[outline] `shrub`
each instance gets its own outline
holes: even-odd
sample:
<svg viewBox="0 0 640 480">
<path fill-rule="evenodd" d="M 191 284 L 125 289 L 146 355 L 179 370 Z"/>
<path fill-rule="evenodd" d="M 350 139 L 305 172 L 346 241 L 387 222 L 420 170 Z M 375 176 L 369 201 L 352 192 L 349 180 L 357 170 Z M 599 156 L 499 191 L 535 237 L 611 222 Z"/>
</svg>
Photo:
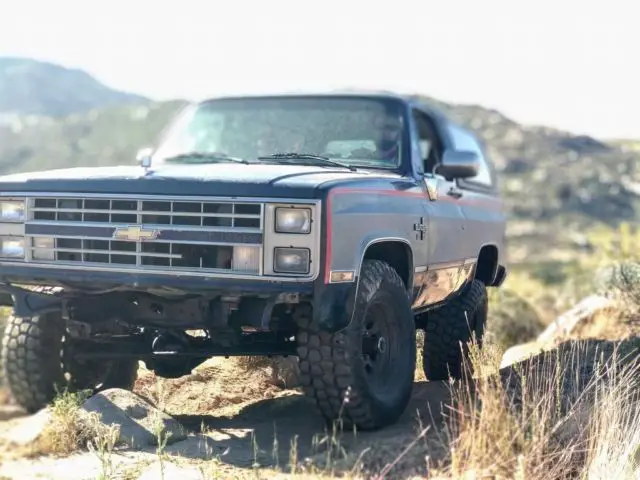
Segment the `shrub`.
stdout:
<svg viewBox="0 0 640 480">
<path fill-rule="evenodd" d="M 536 307 L 520 295 L 509 289 L 500 289 L 491 292 L 487 335 L 488 339 L 502 348 L 507 348 L 513 345 L 534 340 L 544 327 L 543 323 Z"/>
</svg>

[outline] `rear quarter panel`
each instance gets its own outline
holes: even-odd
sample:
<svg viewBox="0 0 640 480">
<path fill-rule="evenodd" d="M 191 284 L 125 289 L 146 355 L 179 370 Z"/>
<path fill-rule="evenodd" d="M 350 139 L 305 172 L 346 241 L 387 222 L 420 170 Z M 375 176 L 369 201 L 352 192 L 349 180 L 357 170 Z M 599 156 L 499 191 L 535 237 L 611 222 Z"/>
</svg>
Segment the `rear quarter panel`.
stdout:
<svg viewBox="0 0 640 480">
<path fill-rule="evenodd" d="M 483 246 L 492 245 L 498 248 L 498 263 L 504 263 L 506 244 L 506 219 L 503 201 L 494 194 L 469 190 L 465 190 L 461 203 L 465 217 L 465 230 L 464 241 L 465 257 L 470 258 L 477 258 Z"/>
</svg>

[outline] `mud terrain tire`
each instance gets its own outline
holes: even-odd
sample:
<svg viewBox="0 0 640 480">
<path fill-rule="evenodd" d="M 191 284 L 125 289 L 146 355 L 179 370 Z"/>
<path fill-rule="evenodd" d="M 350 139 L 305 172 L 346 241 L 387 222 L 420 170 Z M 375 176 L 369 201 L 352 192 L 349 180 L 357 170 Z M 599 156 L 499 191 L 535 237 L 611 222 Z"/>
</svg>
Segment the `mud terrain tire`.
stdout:
<svg viewBox="0 0 640 480">
<path fill-rule="evenodd" d="M 487 290 L 485 284 L 478 280 L 473 280 L 459 296 L 436 310 L 428 313 L 425 329 L 425 338 L 422 358 L 424 374 L 428 380 L 435 381 L 446 380 L 450 377 L 456 379 L 463 378 L 465 366 L 470 366 L 468 348 L 466 344 L 474 337 L 480 347 L 481 346 L 487 319 L 488 305 Z"/>
<path fill-rule="evenodd" d="M 109 388 L 132 388 L 137 376 L 138 361 L 129 360 L 119 361 L 108 364 L 101 362 L 80 364 L 65 358 L 63 344 L 65 333 L 64 321 L 55 313 L 26 318 L 12 316 L 8 319 L 2 343 L 2 375 L 17 403 L 30 413 L 36 412 L 51 402 L 58 392 L 90 389 L 94 392 Z M 64 374 L 69 374 L 71 378 L 66 378 Z"/>
<path fill-rule="evenodd" d="M 374 430 L 395 423 L 405 410 L 412 392 L 416 360 L 415 342 L 416 338 L 415 325 L 405 285 L 395 270 L 387 263 L 376 260 L 364 260 L 355 305 L 355 313 L 351 322 L 345 329 L 333 334 L 323 331 L 313 323 L 310 309 L 298 319 L 299 331 L 297 338 L 301 384 L 306 394 L 314 399 L 320 411 L 328 422 L 335 422 L 343 428 L 356 427 L 361 430 Z"/>
</svg>

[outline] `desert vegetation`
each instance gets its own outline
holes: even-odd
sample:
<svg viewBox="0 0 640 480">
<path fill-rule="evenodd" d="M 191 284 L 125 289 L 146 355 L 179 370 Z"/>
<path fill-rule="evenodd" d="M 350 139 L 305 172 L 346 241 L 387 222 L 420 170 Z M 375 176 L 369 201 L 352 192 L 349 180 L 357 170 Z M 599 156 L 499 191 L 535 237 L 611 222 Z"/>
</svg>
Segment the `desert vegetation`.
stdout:
<svg viewBox="0 0 640 480">
<path fill-rule="evenodd" d="M 50 408 L 30 418 L 17 410 L 0 377 L 0 478 L 66 478 L 137 479 L 151 468 L 155 478 L 407 478 L 460 479 L 640 479 L 640 422 L 638 377 L 640 337 L 640 230 L 636 221 L 640 206 L 640 150 L 638 140 L 602 141 L 542 127 L 522 126 L 497 112 L 476 106 L 448 104 L 422 97 L 482 136 L 497 167 L 509 215 L 509 276 L 503 288 L 491 291 L 488 331 L 482 350 L 471 344 L 474 377 L 446 383 L 427 382 L 418 366 L 413 401 L 399 424 L 375 433 L 341 431 L 339 424 L 325 427 L 296 387 L 289 359 L 211 359 L 182 379 L 159 379 L 141 364 L 134 391 L 137 397 L 172 417 L 189 431 L 186 440 L 175 443 L 159 420 L 148 428 L 155 442 L 143 450 L 128 446 L 117 427 L 110 426 L 84 407 L 88 394 L 61 392 Z M 95 99 L 60 110 L 59 93 L 50 94 L 51 75 L 38 75 L 48 81 L 31 89 L 23 109 L 0 118 L 0 174 L 56 168 L 132 164 L 136 149 L 151 144 L 183 101 L 155 102 L 137 98 L 113 104 L 113 93 L 87 83 L 87 75 L 58 71 L 55 91 L 83 91 Z M 607 306 L 587 315 L 569 332 L 559 331 L 541 341 L 538 336 L 585 297 L 604 297 Z M 6 90 L 3 97 L 13 102 L 19 97 Z M 0 330 L 10 312 L 0 311 Z M 25 85 L 22 75 L 13 84 Z M 32 61 L 28 69 L 42 68 Z"/>
<path fill-rule="evenodd" d="M 273 416 L 275 428 L 290 429 L 282 445 L 276 435 L 255 435 L 248 444 L 255 461 L 245 468 L 231 466 L 211 453 L 191 458 L 168 452 L 160 437 L 157 448 L 132 464 L 120 465 L 116 459 L 127 447 L 118 443 L 118 428 L 102 424 L 96 415 L 82 409 L 85 396 L 62 392 L 48 412 L 46 425 L 31 444 L 17 448 L 3 440 L 4 458 L 72 457 L 82 451 L 99 459 L 101 478 L 111 478 L 123 468 L 132 475 L 158 463 L 194 467 L 207 479 L 231 474 L 237 478 L 268 478 L 279 475 L 303 478 L 412 478 L 510 478 L 517 479 L 602 478 L 604 472 L 615 472 L 615 478 L 635 478 L 640 472 L 640 422 L 638 377 L 640 338 L 640 266 L 634 246 L 638 244 L 640 229 L 624 225 L 619 230 L 592 236 L 595 253 L 570 265 L 562 275 L 535 275 L 517 268 L 502 290 L 491 292 L 490 327 L 482 349 L 471 346 L 474 377 L 443 386 L 445 391 L 431 410 L 405 420 L 389 433 L 362 434 L 364 445 L 353 441 L 353 433 L 319 426 L 284 427 L 287 409 L 300 415 L 312 415 L 311 408 L 286 375 L 290 360 L 248 359 L 212 359 L 187 376 L 176 380 L 158 379 L 141 364 L 135 392 L 155 406 L 186 423 L 193 434 L 206 438 L 211 429 L 206 423 L 228 419 L 229 425 L 251 410 L 258 412 L 252 419 L 264 429 L 264 419 Z M 563 310 L 585 295 L 602 294 L 611 299 L 612 305 L 582 321 L 569 337 L 554 337 L 551 342 L 536 342 L 537 335 Z M 511 346 L 529 343 L 528 355 L 512 364 L 503 365 L 504 352 Z M 419 367 L 416 372 L 417 388 L 430 388 Z M 297 434 L 313 436 L 310 447 L 299 446 Z M 0 401 L 10 403 L 10 396 L 4 389 Z"/>
<path fill-rule="evenodd" d="M 532 342 L 549 321 L 534 300 L 553 293 L 537 282 L 514 274 L 503 293 L 492 295 L 492 325 L 482 349 L 471 346 L 474 377 L 442 386 L 446 392 L 435 409 L 404 420 L 398 428 L 362 436 L 364 442 L 353 442 L 353 432 L 341 432 L 339 426 L 315 431 L 301 425 L 297 435 L 288 435 L 284 445 L 276 435 L 254 436 L 246 443 L 254 460 L 241 469 L 224 461 L 224 456 L 202 455 L 195 459 L 172 451 L 160 440 L 156 448 L 132 464 L 117 460 L 127 446 L 118 446 L 116 430 L 105 426 L 82 410 L 82 396 L 62 393 L 50 410 L 50 421 L 32 446 L 21 451 L 29 457 L 72 456 L 80 451 L 99 459 L 101 478 L 112 478 L 125 471 L 134 478 L 147 467 L 160 464 L 196 469 L 203 478 L 454 478 L 554 479 L 635 478 L 640 474 L 640 420 L 638 379 L 640 339 L 640 286 L 637 261 L 630 247 L 637 232 L 623 227 L 618 234 L 609 238 L 588 285 L 581 285 L 580 295 L 601 292 L 612 297 L 612 306 L 586 319 L 569 338 L 556 338 L 531 350 L 527 357 L 511 365 L 501 365 L 506 348 L 518 343 Z M 257 416 L 273 418 L 282 429 L 289 408 L 293 415 L 313 415 L 299 411 L 311 408 L 296 390 L 274 380 L 274 360 L 215 359 L 196 369 L 191 375 L 175 380 L 161 380 L 141 367 L 135 392 L 180 420 L 185 419 L 194 434 L 205 437 L 211 433 L 211 424 L 227 418 L 230 425 L 250 410 L 257 408 Z M 311 448 L 297 443 L 306 434 L 313 435 Z M 565 284 L 557 291 L 576 296 L 578 291 Z M 417 387 L 428 385 L 419 369 L 416 373 Z M 559 305 L 573 301 L 573 297 L 563 300 L 555 298 Z M 286 370 L 286 361 L 278 371 Z"/>
</svg>

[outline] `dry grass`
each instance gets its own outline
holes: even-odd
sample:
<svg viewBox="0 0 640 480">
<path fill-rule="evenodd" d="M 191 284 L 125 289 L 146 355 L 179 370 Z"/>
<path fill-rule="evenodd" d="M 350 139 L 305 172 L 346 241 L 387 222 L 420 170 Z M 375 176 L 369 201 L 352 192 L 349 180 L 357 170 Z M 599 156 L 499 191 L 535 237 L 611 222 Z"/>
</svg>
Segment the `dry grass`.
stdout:
<svg viewBox="0 0 640 480">
<path fill-rule="evenodd" d="M 134 391 L 149 400 L 163 410 L 174 415 L 206 415 L 222 409 L 234 410 L 245 404 L 259 400 L 274 398 L 292 393 L 284 391 L 274 383 L 269 361 L 260 359 L 248 361 L 242 358 L 213 358 L 198 367 L 189 375 L 176 379 L 161 379 L 142 367 Z"/>
<path fill-rule="evenodd" d="M 324 449 L 310 461 L 299 457 L 293 445 L 289 463 L 276 469 L 239 469 L 214 459 L 198 463 L 207 478 L 375 478 L 386 472 L 386 478 L 430 478 L 561 479 L 640 478 L 640 388 L 637 362 L 631 361 L 640 343 L 634 336 L 640 336 L 640 308 L 631 302 L 622 300 L 618 308 L 597 314 L 575 332 L 580 341 L 574 339 L 513 366 L 499 370 L 504 345 L 490 337 L 482 351 L 472 348 L 476 379 L 451 383 L 452 400 L 445 410 L 446 426 L 442 431 L 428 430 L 418 423 L 402 432 L 381 431 L 379 437 L 366 451 L 346 451 L 340 443 L 340 436 L 333 431 L 317 441 Z M 169 413 L 195 415 L 233 415 L 250 402 L 296 394 L 273 381 L 278 376 L 272 360 L 257 358 L 215 358 L 200 366 L 190 375 L 174 380 L 159 379 L 142 367 L 135 390 Z M 62 395 L 54 404 L 51 424 L 38 441 L 31 454 L 66 455 L 88 445 L 105 460 L 105 471 L 109 469 L 108 458 L 114 444 L 109 433 L 78 413 L 81 397 Z M 521 310 L 513 310 L 509 318 L 524 320 Z M 424 380 L 422 368 L 418 365 L 415 379 Z M 595 337 L 616 340 L 612 342 L 591 340 Z M 528 297 L 535 311 L 539 307 Z"/>
<path fill-rule="evenodd" d="M 453 399 L 446 411 L 446 427 L 440 433 L 417 424 L 414 429 L 388 436 L 381 431 L 380 442 L 365 451 L 345 451 L 340 444 L 340 436 L 334 431 L 317 441 L 325 447 L 312 461 L 296 456 L 296 447 L 292 444 L 289 464 L 276 469 L 238 469 L 213 459 L 197 464 L 206 478 L 425 478 L 563 479 L 568 478 L 599 479 L 604 477 L 619 479 L 636 478 L 640 472 L 640 389 L 638 383 L 638 362 L 632 361 L 640 343 L 638 338 L 624 342 L 588 341 L 567 341 L 555 349 L 508 368 L 498 369 L 502 349 L 489 342 L 482 351 L 472 347 L 472 359 L 476 373 L 474 380 L 450 383 Z M 52 410 L 52 423 L 38 441 L 38 454 L 66 455 L 91 442 L 91 449 L 104 459 L 106 471 L 110 469 L 109 456 L 114 444 L 109 435 L 78 413 L 81 397 L 65 394 L 57 399 Z M 223 366 L 209 363 L 190 380 L 196 384 L 214 382 L 213 391 L 226 385 L 226 391 L 239 388 L 229 381 L 234 375 L 243 378 L 269 378 L 269 371 L 252 362 L 239 361 L 224 364 L 230 370 L 225 374 Z M 219 408 L 238 406 L 237 400 L 221 400 L 222 390 L 205 399 L 203 403 L 186 406 L 203 408 L 212 401 Z M 184 382 L 169 392 L 156 391 L 171 405 L 187 397 L 177 391 L 193 388 Z M 142 386 L 152 387 L 148 372 L 141 376 Z M 257 391 L 265 387 L 263 382 L 247 393 L 259 398 Z M 446 453 L 440 462 L 433 464 L 437 450 Z"/>
<path fill-rule="evenodd" d="M 10 393 L 8 389 L 5 387 L 0 386 L 0 405 L 6 405 L 12 402 L 12 398 Z"/>
<path fill-rule="evenodd" d="M 449 449 L 449 457 L 440 474 L 450 478 L 475 478 L 534 479 L 603 478 L 597 473 L 612 468 L 623 476 L 606 476 L 618 479 L 635 478 L 639 475 L 640 423 L 638 372 L 639 364 L 635 360 L 639 341 L 635 340 L 627 343 L 593 342 L 567 342 L 553 351 L 544 353 L 512 367 L 498 371 L 496 359 L 490 352 L 474 350 L 473 362 L 479 372 L 478 379 L 453 386 L 453 399 L 443 440 Z"/>
<path fill-rule="evenodd" d="M 62 392 L 54 401 L 51 407 L 51 416 L 50 420 L 32 447 L 31 455 L 51 455 L 64 456 L 69 455 L 81 449 L 88 448 L 102 452 L 113 449 L 119 432 L 116 427 L 103 425 L 97 413 L 82 411 L 81 406 L 86 397 L 82 394 Z"/>
<path fill-rule="evenodd" d="M 624 339 L 636 336 L 640 336 L 640 309 L 635 305 L 627 302 L 622 299 L 618 299 L 613 306 L 597 312 L 585 321 L 580 323 L 571 333 L 572 338 L 577 339 L 586 339 L 593 338 L 597 339 L 618 340 Z"/>
</svg>

